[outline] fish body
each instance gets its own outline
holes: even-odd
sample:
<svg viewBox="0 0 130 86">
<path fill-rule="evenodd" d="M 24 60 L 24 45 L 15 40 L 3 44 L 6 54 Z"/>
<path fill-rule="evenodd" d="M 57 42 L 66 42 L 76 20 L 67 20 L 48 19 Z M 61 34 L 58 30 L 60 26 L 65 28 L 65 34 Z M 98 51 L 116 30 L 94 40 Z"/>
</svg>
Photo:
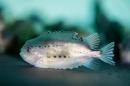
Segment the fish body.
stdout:
<svg viewBox="0 0 130 86">
<path fill-rule="evenodd" d="M 20 56 L 21 55 L 25 61 L 35 66 L 35 67 L 46 68 L 64 69 L 71 69 L 76 68 L 83 65 L 84 66 L 89 68 L 93 67 L 93 59 L 99 59 L 109 64 L 114 65 L 114 62 L 112 58 L 114 56 L 113 53 L 114 42 L 111 43 L 104 47 L 100 50 L 96 50 L 96 48 L 98 48 L 100 40 L 99 39 L 99 35 L 96 33 L 82 39 L 77 33 L 67 32 L 57 32 L 53 33 L 46 33 L 42 35 L 41 36 L 28 41 L 25 44 L 21 50 Z"/>
</svg>

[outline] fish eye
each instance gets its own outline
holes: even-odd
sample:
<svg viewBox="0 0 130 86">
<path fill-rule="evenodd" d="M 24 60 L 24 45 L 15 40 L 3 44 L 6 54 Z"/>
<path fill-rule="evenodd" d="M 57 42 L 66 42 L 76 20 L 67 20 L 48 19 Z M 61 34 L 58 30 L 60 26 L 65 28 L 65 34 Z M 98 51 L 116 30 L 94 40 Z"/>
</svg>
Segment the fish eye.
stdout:
<svg viewBox="0 0 130 86">
<path fill-rule="evenodd" d="M 27 47 L 27 52 L 30 52 L 31 47 Z"/>
<path fill-rule="evenodd" d="M 48 45 L 43 46 L 46 48 L 47 47 L 51 47 Z"/>
<path fill-rule="evenodd" d="M 41 48 L 43 46 L 39 45 L 38 47 Z"/>
</svg>

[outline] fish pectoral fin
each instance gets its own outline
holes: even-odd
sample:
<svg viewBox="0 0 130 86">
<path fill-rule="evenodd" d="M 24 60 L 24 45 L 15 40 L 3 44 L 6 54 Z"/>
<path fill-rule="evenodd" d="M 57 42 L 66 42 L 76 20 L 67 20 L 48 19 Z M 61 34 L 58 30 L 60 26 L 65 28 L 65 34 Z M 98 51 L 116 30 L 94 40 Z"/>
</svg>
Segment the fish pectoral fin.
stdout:
<svg viewBox="0 0 130 86">
<path fill-rule="evenodd" d="M 102 64 L 100 63 L 102 63 L 99 59 L 93 58 L 89 58 L 91 59 L 87 59 L 86 62 L 82 65 L 85 66 L 87 68 L 92 69 L 90 70 L 95 70 L 95 71 L 103 69 L 102 68 Z"/>
<path fill-rule="evenodd" d="M 97 49 L 98 49 L 100 41 L 99 36 L 99 34 L 97 33 L 95 33 L 87 37 L 84 37 L 83 39 L 86 44 L 88 44 L 89 47 L 94 50 Z"/>
</svg>

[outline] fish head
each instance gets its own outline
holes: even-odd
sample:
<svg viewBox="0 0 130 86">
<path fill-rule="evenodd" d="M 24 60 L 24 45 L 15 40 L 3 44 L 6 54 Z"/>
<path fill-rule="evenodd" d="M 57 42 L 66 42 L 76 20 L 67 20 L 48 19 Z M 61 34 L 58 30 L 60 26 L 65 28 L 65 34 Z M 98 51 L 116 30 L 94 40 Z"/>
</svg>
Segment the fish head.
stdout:
<svg viewBox="0 0 130 86">
<path fill-rule="evenodd" d="M 40 48 L 36 46 L 38 44 L 34 45 L 31 41 L 31 44 L 30 41 L 27 41 L 21 49 L 20 54 L 21 57 L 27 62 L 31 64 L 34 64 L 37 59 L 41 57 L 37 57 L 39 56 L 37 54 Z"/>
</svg>

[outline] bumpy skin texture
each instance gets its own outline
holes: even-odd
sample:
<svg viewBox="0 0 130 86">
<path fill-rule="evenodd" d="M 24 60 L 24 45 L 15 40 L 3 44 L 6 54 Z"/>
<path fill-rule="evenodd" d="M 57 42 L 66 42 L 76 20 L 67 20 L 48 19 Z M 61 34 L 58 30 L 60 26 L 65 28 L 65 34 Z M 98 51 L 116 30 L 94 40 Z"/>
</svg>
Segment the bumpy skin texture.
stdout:
<svg viewBox="0 0 130 86">
<path fill-rule="evenodd" d="M 79 43 L 75 43 L 59 41 L 52 41 L 45 43 L 44 41 L 44 43 L 34 47 L 29 48 L 29 51 L 27 46 L 27 48 L 24 47 L 22 51 L 21 49 L 21 55 L 24 59 L 24 60 L 33 65 L 37 67 L 43 68 L 47 68 L 64 69 L 70 69 L 75 68 L 84 64 L 86 61 L 87 60 L 93 57 L 100 57 L 100 52 L 98 51 L 92 51 L 84 45 Z M 23 52 L 24 50 L 24 54 Z"/>
<path fill-rule="evenodd" d="M 50 32 L 48 33 L 44 33 L 40 36 L 30 40 L 26 42 L 22 49 L 20 54 L 26 62 L 27 62 L 35 66 L 35 67 L 46 68 L 65 69 L 72 69 L 82 65 L 88 68 L 93 69 L 98 69 L 97 64 L 98 66 L 98 62 L 97 62 L 93 59 L 97 58 L 102 61 L 111 65 L 115 65 L 115 62 L 113 61 L 114 53 L 113 55 L 114 46 L 114 42 L 112 42 L 101 48 L 100 51 L 97 51 L 100 43 L 99 35 L 96 33 L 86 37 L 81 37 L 77 34 L 79 33 L 65 32 L 56 32 L 50 33 Z"/>
</svg>

